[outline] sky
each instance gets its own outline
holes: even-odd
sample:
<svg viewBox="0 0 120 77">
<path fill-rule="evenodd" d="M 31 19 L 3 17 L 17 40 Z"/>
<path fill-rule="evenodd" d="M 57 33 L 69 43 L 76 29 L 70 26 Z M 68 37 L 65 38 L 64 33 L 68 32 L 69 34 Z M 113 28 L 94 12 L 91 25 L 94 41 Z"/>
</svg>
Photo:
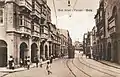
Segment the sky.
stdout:
<svg viewBox="0 0 120 77">
<path fill-rule="evenodd" d="M 73 42 L 78 41 L 82 42 L 84 33 L 85 33 L 92 30 L 93 26 L 95 26 L 95 22 L 94 17 L 98 8 L 99 4 L 99 0 L 70 0 L 70 6 L 68 6 L 68 0 L 54 0 L 55 5 L 55 10 L 54 9 L 53 0 L 47 0 L 48 4 L 48 6 L 49 6 L 51 10 L 51 14 L 52 22 L 54 25 L 55 23 L 57 27 L 60 28 L 69 30 L 70 35 L 73 41 Z M 55 11 L 56 9 L 57 20 L 57 24 L 56 21 Z M 86 11 L 86 9 L 89 9 L 89 11 Z"/>
</svg>

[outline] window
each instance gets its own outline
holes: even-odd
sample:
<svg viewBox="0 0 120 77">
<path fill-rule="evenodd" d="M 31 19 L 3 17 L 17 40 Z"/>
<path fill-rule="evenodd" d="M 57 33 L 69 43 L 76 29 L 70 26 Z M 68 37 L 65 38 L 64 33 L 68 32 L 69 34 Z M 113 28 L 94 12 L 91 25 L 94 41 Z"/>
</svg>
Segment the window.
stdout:
<svg viewBox="0 0 120 77">
<path fill-rule="evenodd" d="M 23 25 L 23 16 L 20 15 L 19 22 L 20 25 Z"/>
<path fill-rule="evenodd" d="M 4 9 L 0 8 L 0 24 L 3 24 L 3 10 Z"/>
</svg>

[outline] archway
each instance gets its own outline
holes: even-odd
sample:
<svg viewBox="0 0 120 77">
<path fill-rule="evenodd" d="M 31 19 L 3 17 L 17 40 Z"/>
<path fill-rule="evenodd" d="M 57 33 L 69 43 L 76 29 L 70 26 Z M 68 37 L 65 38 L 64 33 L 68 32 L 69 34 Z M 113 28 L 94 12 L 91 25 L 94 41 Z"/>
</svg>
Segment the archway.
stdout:
<svg viewBox="0 0 120 77">
<path fill-rule="evenodd" d="M 42 59 L 42 55 L 45 53 L 43 53 L 44 49 L 43 51 L 44 44 L 42 43 L 41 42 L 40 49 L 40 56 Z"/>
<path fill-rule="evenodd" d="M 24 41 L 22 44 L 21 42 L 20 49 L 20 57 L 23 61 L 26 55 L 27 56 L 28 55 L 24 53 L 28 51 L 27 49 L 27 45 Z"/>
<path fill-rule="evenodd" d="M 35 59 L 34 59 L 37 55 L 38 48 L 36 43 L 33 43 L 31 46 L 31 62 L 35 62 Z"/>
<path fill-rule="evenodd" d="M 48 59 L 48 48 L 46 44 L 45 47 L 45 58 Z"/>
<path fill-rule="evenodd" d="M 51 44 L 49 44 L 49 55 L 50 57 L 52 53 L 51 50 Z"/>
<path fill-rule="evenodd" d="M 108 51 L 107 49 L 108 54 L 107 52 L 108 57 L 108 61 L 112 60 L 111 59 L 111 43 L 109 41 L 108 46 Z"/>
<path fill-rule="evenodd" d="M 113 46 L 114 50 L 114 61 L 117 62 L 118 62 L 118 54 L 117 47 L 118 49 L 117 42 L 116 40 L 113 45 L 115 46 Z"/>
<path fill-rule="evenodd" d="M 7 65 L 7 43 L 5 41 L 1 40 L 0 41 L 0 67 L 6 67 Z"/>
</svg>

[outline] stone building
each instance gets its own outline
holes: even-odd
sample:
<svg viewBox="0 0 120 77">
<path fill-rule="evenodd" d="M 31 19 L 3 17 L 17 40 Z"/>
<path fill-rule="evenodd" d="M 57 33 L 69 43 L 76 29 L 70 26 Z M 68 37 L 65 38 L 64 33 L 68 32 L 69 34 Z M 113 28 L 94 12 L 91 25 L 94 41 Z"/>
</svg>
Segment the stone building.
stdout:
<svg viewBox="0 0 120 77">
<path fill-rule="evenodd" d="M 69 31 L 64 29 L 59 29 L 61 35 L 62 34 L 61 36 L 62 38 L 61 37 L 62 41 L 60 42 L 63 42 L 63 46 L 62 44 L 64 52 L 62 51 L 64 54 L 64 55 L 68 55 L 69 50 L 68 52 L 69 48 L 70 45 L 71 47 L 71 44 L 72 40 L 70 40 L 71 38 L 69 34 Z"/>
<path fill-rule="evenodd" d="M 92 54 L 92 50 L 93 52 L 92 47 L 92 32 L 87 32 L 89 33 L 85 33 L 83 37 L 83 46 L 84 54 L 87 55 L 91 56 Z"/>
<path fill-rule="evenodd" d="M 120 6 L 120 1 L 118 0 L 100 0 L 100 5 L 96 15 L 95 16 L 97 31 L 96 38 L 97 42 L 97 46 L 99 46 L 95 48 L 98 48 L 97 51 L 99 54 L 100 58 L 110 61 L 118 63 L 120 63 L 120 57 L 119 53 L 120 54 L 119 50 L 120 50 L 119 46 L 120 46 L 119 44 L 120 40 L 119 42 L 120 38 L 120 26 L 119 28 L 120 21 L 119 23 L 120 17 L 120 8 L 119 4 Z M 101 11 L 102 13 L 99 12 Z M 104 33 L 101 33 L 102 32 Z"/>
<path fill-rule="evenodd" d="M 66 48 L 65 50 L 66 38 L 63 34 L 60 34 L 61 42 L 61 47 L 60 45 L 61 49 L 61 55 L 65 54 Z"/>
<path fill-rule="evenodd" d="M 40 57 L 40 54 L 43 54 L 44 56 L 49 53 L 47 52 L 45 55 L 45 48 L 47 43 L 45 41 L 45 45 L 43 47 L 44 51 L 42 52 L 40 52 L 41 44 L 44 40 L 45 39 L 47 38 L 48 41 L 48 26 L 47 22 L 48 20 L 51 21 L 50 17 L 50 9 L 48 9 L 47 2 L 46 0 L 1 0 L 0 3 L 0 38 L 0 66 L 6 66 L 9 58 L 9 56 L 13 56 L 15 61 L 15 64 L 18 64 L 19 62 L 19 58 L 24 59 L 25 56 L 30 56 L 32 62 L 34 62 L 34 57 L 36 56 Z M 46 12 L 48 12 L 49 10 L 49 13 Z"/>
<path fill-rule="evenodd" d="M 97 46 L 97 52 L 99 53 L 97 53 L 100 59 L 105 59 L 105 53 L 106 49 L 105 51 L 106 47 L 105 49 L 106 41 L 106 37 L 105 39 L 106 34 L 105 29 L 106 25 L 105 27 L 105 15 L 104 4 L 104 0 L 100 0 L 100 2 L 99 7 L 95 16 L 96 25 L 97 29 L 97 33 L 96 36 L 98 39 L 97 40 L 97 44 L 96 42 Z"/>
<path fill-rule="evenodd" d="M 112 61 L 118 63 L 120 63 L 120 51 L 119 53 L 120 47 L 119 49 L 120 43 L 119 44 L 120 40 L 119 42 L 120 38 L 120 25 L 119 27 L 120 23 L 119 20 L 120 22 L 120 5 L 119 7 L 120 3 L 120 0 L 105 0 L 104 3 L 105 7 L 104 5 L 105 12 L 105 16 L 106 28 L 106 36 L 107 42 L 106 46 L 107 44 L 106 50 L 107 48 L 106 55 L 107 60 Z"/>
</svg>

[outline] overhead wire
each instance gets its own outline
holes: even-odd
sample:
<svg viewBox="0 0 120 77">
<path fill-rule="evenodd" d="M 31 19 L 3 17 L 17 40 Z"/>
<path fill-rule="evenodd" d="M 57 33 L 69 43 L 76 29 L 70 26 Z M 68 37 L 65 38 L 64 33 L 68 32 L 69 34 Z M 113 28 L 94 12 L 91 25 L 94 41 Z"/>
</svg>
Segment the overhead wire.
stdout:
<svg viewBox="0 0 120 77">
<path fill-rule="evenodd" d="M 53 5 L 55 14 L 56 20 L 56 26 L 58 21 L 57 20 L 57 13 L 55 3 L 55 1 L 53 0 Z"/>
<path fill-rule="evenodd" d="M 78 1 L 79 0 L 76 0 L 73 6 L 72 10 L 74 10 L 76 5 Z M 71 14 L 69 17 L 71 17 L 73 15 Z"/>
</svg>

